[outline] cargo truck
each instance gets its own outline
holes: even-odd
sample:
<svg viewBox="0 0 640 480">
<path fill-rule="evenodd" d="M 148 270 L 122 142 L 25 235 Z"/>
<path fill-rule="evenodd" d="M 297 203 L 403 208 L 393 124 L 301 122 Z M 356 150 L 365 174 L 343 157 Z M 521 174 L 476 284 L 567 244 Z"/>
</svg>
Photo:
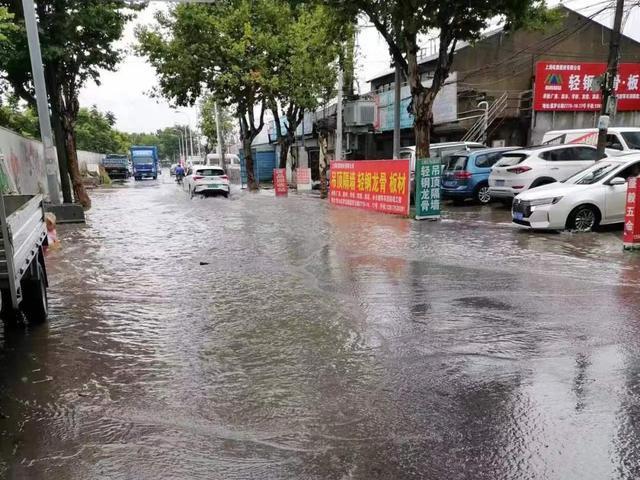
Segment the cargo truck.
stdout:
<svg viewBox="0 0 640 480">
<path fill-rule="evenodd" d="M 144 178 L 150 178 L 157 179 L 159 168 L 159 163 L 158 150 L 156 146 L 133 146 L 130 148 L 130 152 L 133 169 L 133 174 L 136 181 L 142 180 Z"/>
</svg>

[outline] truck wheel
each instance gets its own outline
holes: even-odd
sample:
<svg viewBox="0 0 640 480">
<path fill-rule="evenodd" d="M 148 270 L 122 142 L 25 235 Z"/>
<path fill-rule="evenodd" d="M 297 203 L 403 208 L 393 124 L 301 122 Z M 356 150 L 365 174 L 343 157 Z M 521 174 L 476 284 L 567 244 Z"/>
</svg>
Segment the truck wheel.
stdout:
<svg viewBox="0 0 640 480">
<path fill-rule="evenodd" d="M 37 263 L 38 274 L 36 278 L 31 278 L 24 281 L 22 286 L 23 294 L 22 309 L 30 323 L 41 323 L 46 321 L 48 316 L 48 304 L 47 289 L 44 271 L 41 264 Z"/>
<path fill-rule="evenodd" d="M 153 180 L 157 180 L 157 175 L 154 175 L 153 178 Z"/>
</svg>

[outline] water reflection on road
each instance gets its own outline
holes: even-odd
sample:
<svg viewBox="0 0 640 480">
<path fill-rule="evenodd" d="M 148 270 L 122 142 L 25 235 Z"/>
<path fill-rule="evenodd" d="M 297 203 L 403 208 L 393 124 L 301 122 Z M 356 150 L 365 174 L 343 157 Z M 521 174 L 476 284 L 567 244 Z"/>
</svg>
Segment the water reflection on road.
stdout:
<svg viewBox="0 0 640 480">
<path fill-rule="evenodd" d="M 313 197 L 234 194 L 231 198 L 189 199 L 166 178 L 165 183 L 143 182 L 95 192 L 87 225 L 62 228 L 63 248 L 49 256 L 52 318 L 48 325 L 27 329 L 6 329 L 0 336 L 0 477 L 74 479 L 130 478 L 383 479 L 415 478 L 452 479 L 570 479 L 639 478 L 640 459 L 638 444 L 640 372 L 640 260 L 621 251 L 618 230 L 585 235 L 523 233 L 508 224 L 508 212 L 500 207 L 453 207 L 441 223 L 418 223 L 394 217 L 333 208 Z"/>
</svg>

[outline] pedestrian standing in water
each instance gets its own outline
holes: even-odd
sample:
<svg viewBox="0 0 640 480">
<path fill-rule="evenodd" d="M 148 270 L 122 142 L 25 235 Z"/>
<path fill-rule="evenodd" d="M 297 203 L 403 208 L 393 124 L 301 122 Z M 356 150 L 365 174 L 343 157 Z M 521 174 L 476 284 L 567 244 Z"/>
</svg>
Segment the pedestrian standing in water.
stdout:
<svg viewBox="0 0 640 480">
<path fill-rule="evenodd" d="M 54 248 L 58 247 L 60 243 L 58 239 L 56 227 L 56 215 L 50 212 L 45 213 L 45 218 L 47 233 L 48 248 Z"/>
</svg>

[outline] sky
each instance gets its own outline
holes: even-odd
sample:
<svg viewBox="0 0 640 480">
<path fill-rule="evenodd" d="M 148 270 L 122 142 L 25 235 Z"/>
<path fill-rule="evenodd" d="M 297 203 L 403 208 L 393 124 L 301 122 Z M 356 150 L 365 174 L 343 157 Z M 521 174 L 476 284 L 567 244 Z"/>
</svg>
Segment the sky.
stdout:
<svg viewBox="0 0 640 480">
<path fill-rule="evenodd" d="M 148 132 L 177 124 L 188 123 L 196 127 L 196 108 L 184 108 L 174 109 L 163 98 L 152 98 L 149 93 L 157 85 L 156 72 L 143 58 L 135 56 L 132 51 L 135 40 L 134 33 L 136 26 L 153 24 L 153 14 L 158 10 L 167 7 L 160 2 L 152 2 L 148 8 L 138 14 L 137 18 L 128 25 L 118 47 L 127 49 L 127 54 L 115 72 L 102 72 L 99 86 L 92 82 L 86 85 L 80 95 L 80 103 L 84 106 L 96 105 L 100 110 L 113 112 L 117 118 L 116 127 L 120 130 L 130 132 Z M 356 52 L 357 78 L 356 92 L 365 93 L 369 91 L 368 81 L 377 74 L 389 70 L 390 62 L 387 45 L 373 27 L 363 23 L 359 29 Z M 640 7 L 632 10 L 625 23 L 624 32 L 640 41 Z M 599 0 L 572 0 L 564 3 L 573 8 L 584 8 L 583 14 L 588 15 L 611 2 Z M 608 11 L 595 19 L 606 25 L 612 25 L 613 10 Z M 628 4 L 637 3 L 636 0 L 628 0 Z"/>
</svg>

